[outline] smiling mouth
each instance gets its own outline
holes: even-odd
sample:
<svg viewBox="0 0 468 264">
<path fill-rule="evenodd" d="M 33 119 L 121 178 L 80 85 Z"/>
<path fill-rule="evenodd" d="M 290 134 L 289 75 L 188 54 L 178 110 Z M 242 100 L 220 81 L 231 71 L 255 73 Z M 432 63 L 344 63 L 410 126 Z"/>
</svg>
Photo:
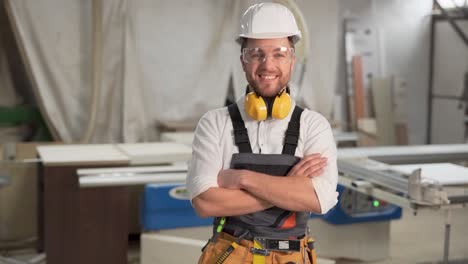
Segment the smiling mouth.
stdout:
<svg viewBox="0 0 468 264">
<path fill-rule="evenodd" d="M 262 80 L 273 80 L 277 78 L 279 76 L 277 75 L 264 75 L 261 74 L 257 76 Z"/>
</svg>

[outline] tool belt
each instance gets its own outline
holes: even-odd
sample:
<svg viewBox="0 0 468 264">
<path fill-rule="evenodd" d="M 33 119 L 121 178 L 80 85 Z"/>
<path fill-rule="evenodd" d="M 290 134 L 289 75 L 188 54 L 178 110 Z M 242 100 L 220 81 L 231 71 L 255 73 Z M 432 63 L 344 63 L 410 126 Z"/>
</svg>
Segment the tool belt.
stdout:
<svg viewBox="0 0 468 264">
<path fill-rule="evenodd" d="M 203 253 L 199 260 L 198 264 L 240 264 L 242 263 L 263 264 L 317 264 L 313 240 L 309 237 L 305 237 L 301 239 L 276 239 L 272 238 L 256 237 L 251 240 L 237 238 L 223 232 L 214 240 L 210 240 L 207 245 L 203 248 Z"/>
</svg>

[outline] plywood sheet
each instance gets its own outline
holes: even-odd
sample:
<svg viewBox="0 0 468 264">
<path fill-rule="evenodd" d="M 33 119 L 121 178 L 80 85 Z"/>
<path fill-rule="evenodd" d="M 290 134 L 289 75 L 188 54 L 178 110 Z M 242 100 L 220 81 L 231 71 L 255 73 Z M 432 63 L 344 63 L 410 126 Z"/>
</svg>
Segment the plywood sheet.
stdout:
<svg viewBox="0 0 468 264">
<path fill-rule="evenodd" d="M 348 148 L 344 148 L 338 149 L 338 159 L 355 158 L 377 157 L 394 156 L 421 155 L 446 155 L 450 154 L 462 156 L 468 156 L 468 144 L 445 144 L 443 145 L 424 145 L 402 146 L 373 147 Z"/>
<path fill-rule="evenodd" d="M 39 146 L 37 149 L 40 157 L 46 166 L 55 165 L 75 165 L 80 164 L 93 165 L 106 164 L 104 165 L 121 164 L 128 164 L 130 161 L 129 157 L 120 151 L 115 145 L 107 144 L 97 144 L 93 145 L 73 145 L 51 146 Z"/>
<path fill-rule="evenodd" d="M 372 92 L 374 105 L 375 109 L 377 129 L 377 141 L 378 145 L 396 145 L 396 137 L 393 106 L 392 85 L 391 87 L 392 82 L 390 78 L 373 78 L 371 83 L 372 85 Z"/>
<path fill-rule="evenodd" d="M 187 161 L 191 159 L 192 148 L 188 146 L 181 143 L 169 142 L 155 142 L 151 143 L 120 144 L 116 145 L 130 160 L 131 165 L 155 164 L 172 163 L 178 161 Z"/>
<path fill-rule="evenodd" d="M 353 76 L 354 98 L 354 105 L 355 117 L 357 121 L 361 118 L 365 117 L 365 103 L 364 88 L 363 79 L 362 60 L 360 56 L 353 56 L 352 61 Z"/>
<path fill-rule="evenodd" d="M 429 182 L 438 183 L 442 185 L 468 185 L 468 168 L 458 165 L 450 163 L 433 163 L 431 164 L 419 164 L 397 165 L 392 165 L 391 167 L 396 170 L 409 174 L 413 171 L 422 168 L 421 175 L 423 180 Z"/>
</svg>

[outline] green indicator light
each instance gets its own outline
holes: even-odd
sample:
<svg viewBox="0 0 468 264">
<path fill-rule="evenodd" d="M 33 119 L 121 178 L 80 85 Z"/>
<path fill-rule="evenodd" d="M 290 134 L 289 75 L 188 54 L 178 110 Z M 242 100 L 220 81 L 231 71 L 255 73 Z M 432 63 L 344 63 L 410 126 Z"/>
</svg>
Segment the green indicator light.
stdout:
<svg viewBox="0 0 468 264">
<path fill-rule="evenodd" d="M 380 203 L 378 200 L 374 200 L 373 202 L 373 206 L 375 207 L 379 207 Z"/>
</svg>

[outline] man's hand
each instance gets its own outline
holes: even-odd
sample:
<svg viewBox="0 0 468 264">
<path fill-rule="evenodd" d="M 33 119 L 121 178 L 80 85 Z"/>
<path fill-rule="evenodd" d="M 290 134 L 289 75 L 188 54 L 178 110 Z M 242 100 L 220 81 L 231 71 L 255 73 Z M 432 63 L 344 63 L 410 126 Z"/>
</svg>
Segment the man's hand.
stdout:
<svg viewBox="0 0 468 264">
<path fill-rule="evenodd" d="M 225 169 L 227 170 L 221 170 L 218 175 L 218 183 L 219 187 L 220 187 L 228 189 L 241 189 L 240 184 L 241 176 L 244 172 L 244 170 Z"/>
<path fill-rule="evenodd" d="M 287 176 L 302 176 L 311 178 L 316 177 L 322 174 L 323 173 L 323 169 L 327 164 L 327 159 L 319 154 L 312 154 L 306 156 L 294 166 L 288 174 Z"/>
</svg>

